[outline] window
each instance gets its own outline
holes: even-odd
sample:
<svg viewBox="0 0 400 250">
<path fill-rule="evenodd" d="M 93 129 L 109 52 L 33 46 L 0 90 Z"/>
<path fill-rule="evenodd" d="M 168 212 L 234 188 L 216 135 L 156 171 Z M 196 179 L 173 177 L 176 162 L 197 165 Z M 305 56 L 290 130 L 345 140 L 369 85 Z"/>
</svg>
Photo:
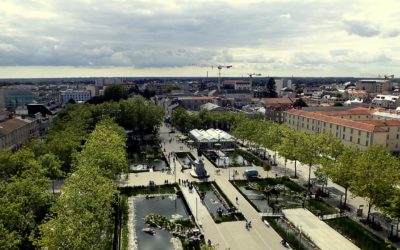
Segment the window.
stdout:
<svg viewBox="0 0 400 250">
<path fill-rule="evenodd" d="M 352 136 L 350 136 L 350 142 L 352 142 Z"/>
<path fill-rule="evenodd" d="M 360 138 L 357 139 L 357 144 L 360 144 Z"/>
<path fill-rule="evenodd" d="M 345 139 L 345 134 L 343 134 L 342 139 Z"/>
<path fill-rule="evenodd" d="M 332 129 L 332 124 L 330 124 L 330 128 Z"/>
<path fill-rule="evenodd" d="M 344 128 L 343 126 L 343 132 L 347 131 L 346 130 L 345 126 Z"/>
<path fill-rule="evenodd" d="M 368 146 L 368 141 L 366 141 L 365 145 Z"/>
<path fill-rule="evenodd" d="M 358 134 L 360 137 L 361 135 L 361 131 L 359 129 Z"/>
<path fill-rule="evenodd" d="M 351 129 L 351 134 L 353 134 L 353 129 Z"/>
</svg>

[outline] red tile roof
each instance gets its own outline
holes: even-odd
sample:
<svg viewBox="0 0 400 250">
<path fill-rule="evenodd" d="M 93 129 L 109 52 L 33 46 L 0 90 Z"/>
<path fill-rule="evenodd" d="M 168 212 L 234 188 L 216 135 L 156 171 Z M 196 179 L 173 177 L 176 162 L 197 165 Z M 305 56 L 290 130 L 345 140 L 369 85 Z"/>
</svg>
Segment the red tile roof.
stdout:
<svg viewBox="0 0 400 250">
<path fill-rule="evenodd" d="M 350 115 L 371 115 L 376 111 L 368 108 L 358 107 L 360 108 L 355 108 L 347 110 L 333 111 L 315 111 L 315 113 L 317 113 L 329 116 L 333 116 Z"/>
<path fill-rule="evenodd" d="M 316 112 L 311 112 L 300 110 L 294 109 L 292 109 L 285 112 L 313 119 L 338 125 L 357 129 L 372 132 L 386 132 L 387 130 L 377 125 L 365 123 L 358 121 L 354 121 L 330 116 L 321 114 Z"/>
<path fill-rule="evenodd" d="M 293 102 L 297 99 L 283 98 L 264 98 L 266 99 L 262 99 L 263 104 L 266 106 L 278 105 L 287 104 L 293 104 Z"/>
<path fill-rule="evenodd" d="M 371 124 L 373 124 L 377 126 L 400 126 L 400 120 L 362 120 L 358 122 L 361 122 Z"/>
</svg>

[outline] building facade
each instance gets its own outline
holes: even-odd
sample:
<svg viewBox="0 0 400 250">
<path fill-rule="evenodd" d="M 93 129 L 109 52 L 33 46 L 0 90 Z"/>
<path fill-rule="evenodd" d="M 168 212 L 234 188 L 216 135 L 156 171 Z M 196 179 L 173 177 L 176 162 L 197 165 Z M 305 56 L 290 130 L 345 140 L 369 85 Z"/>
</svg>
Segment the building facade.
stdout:
<svg viewBox="0 0 400 250">
<path fill-rule="evenodd" d="M 356 108 L 343 111 L 316 111 L 312 112 L 308 111 L 293 109 L 285 111 L 284 120 L 284 124 L 294 129 L 300 130 L 311 134 L 324 132 L 332 134 L 335 138 L 340 139 L 346 145 L 353 145 L 365 150 L 371 145 L 376 144 L 381 144 L 393 152 L 398 154 L 400 151 L 400 120 L 375 120 L 372 115 L 375 111 L 364 108 Z"/>
<path fill-rule="evenodd" d="M 6 121 L 0 123 L 0 150 L 11 148 L 12 149 L 17 147 L 28 139 L 33 137 L 37 137 L 39 134 L 40 123 L 38 119 L 31 119 L 13 118 Z"/>
<path fill-rule="evenodd" d="M 77 90 L 67 89 L 69 90 L 61 91 L 60 92 L 59 98 L 60 102 L 64 104 L 69 102 L 71 99 L 75 101 L 76 102 L 84 102 L 88 101 L 91 97 L 91 92 L 88 90 Z"/>
</svg>

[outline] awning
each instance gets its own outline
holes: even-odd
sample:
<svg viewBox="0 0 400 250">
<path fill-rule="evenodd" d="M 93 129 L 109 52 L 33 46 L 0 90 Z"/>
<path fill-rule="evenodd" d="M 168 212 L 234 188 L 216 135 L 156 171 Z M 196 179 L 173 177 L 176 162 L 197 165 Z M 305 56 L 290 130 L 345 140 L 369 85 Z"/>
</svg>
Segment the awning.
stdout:
<svg viewBox="0 0 400 250">
<path fill-rule="evenodd" d="M 179 139 L 184 140 L 188 138 L 187 136 L 183 135 L 182 134 L 179 138 Z"/>
</svg>

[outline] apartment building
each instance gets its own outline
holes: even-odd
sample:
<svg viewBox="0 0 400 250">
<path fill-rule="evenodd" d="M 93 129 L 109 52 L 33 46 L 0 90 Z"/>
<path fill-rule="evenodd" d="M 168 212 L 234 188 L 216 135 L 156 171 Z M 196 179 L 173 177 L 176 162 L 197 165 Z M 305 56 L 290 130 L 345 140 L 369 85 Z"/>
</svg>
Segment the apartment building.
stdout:
<svg viewBox="0 0 400 250">
<path fill-rule="evenodd" d="M 25 119 L 16 117 L 18 118 L 12 118 L 0 123 L 0 150 L 11 148 L 16 148 L 21 144 L 28 139 L 32 137 L 38 136 L 40 124 L 39 125 L 40 121 L 37 119 Z"/>
<path fill-rule="evenodd" d="M 91 92 L 88 90 L 77 90 L 67 89 L 69 90 L 61 91 L 60 92 L 59 98 L 60 102 L 64 104 L 69 102 L 71 99 L 75 101 L 76 102 L 85 102 L 91 98 Z"/>
<path fill-rule="evenodd" d="M 393 87 L 393 82 L 387 79 L 373 80 L 368 79 L 366 80 L 360 80 L 356 82 L 356 88 L 359 90 L 364 90 L 368 92 L 369 93 L 374 93 L 387 94 L 391 92 Z"/>
<path fill-rule="evenodd" d="M 183 108 L 196 111 L 200 110 L 200 106 L 201 106 L 207 103 L 212 103 L 218 105 L 218 98 L 213 96 L 181 96 L 183 97 L 178 97 L 177 100 L 178 102 Z"/>
<path fill-rule="evenodd" d="M 355 145 L 361 149 L 365 149 L 372 144 L 380 144 L 386 147 L 391 151 L 396 153 L 400 153 L 400 120 L 375 120 L 373 116 L 374 110 L 370 110 L 365 108 L 353 108 L 355 109 L 336 111 L 308 111 L 293 109 L 285 111 L 284 120 L 284 124 L 294 129 L 300 130 L 309 133 L 317 133 L 326 132 L 341 140 L 346 145 Z"/>
<path fill-rule="evenodd" d="M 378 95 L 371 101 L 372 106 L 377 107 L 385 108 L 390 109 L 395 109 L 400 106 L 400 98 L 399 96 L 391 95 Z"/>
</svg>

